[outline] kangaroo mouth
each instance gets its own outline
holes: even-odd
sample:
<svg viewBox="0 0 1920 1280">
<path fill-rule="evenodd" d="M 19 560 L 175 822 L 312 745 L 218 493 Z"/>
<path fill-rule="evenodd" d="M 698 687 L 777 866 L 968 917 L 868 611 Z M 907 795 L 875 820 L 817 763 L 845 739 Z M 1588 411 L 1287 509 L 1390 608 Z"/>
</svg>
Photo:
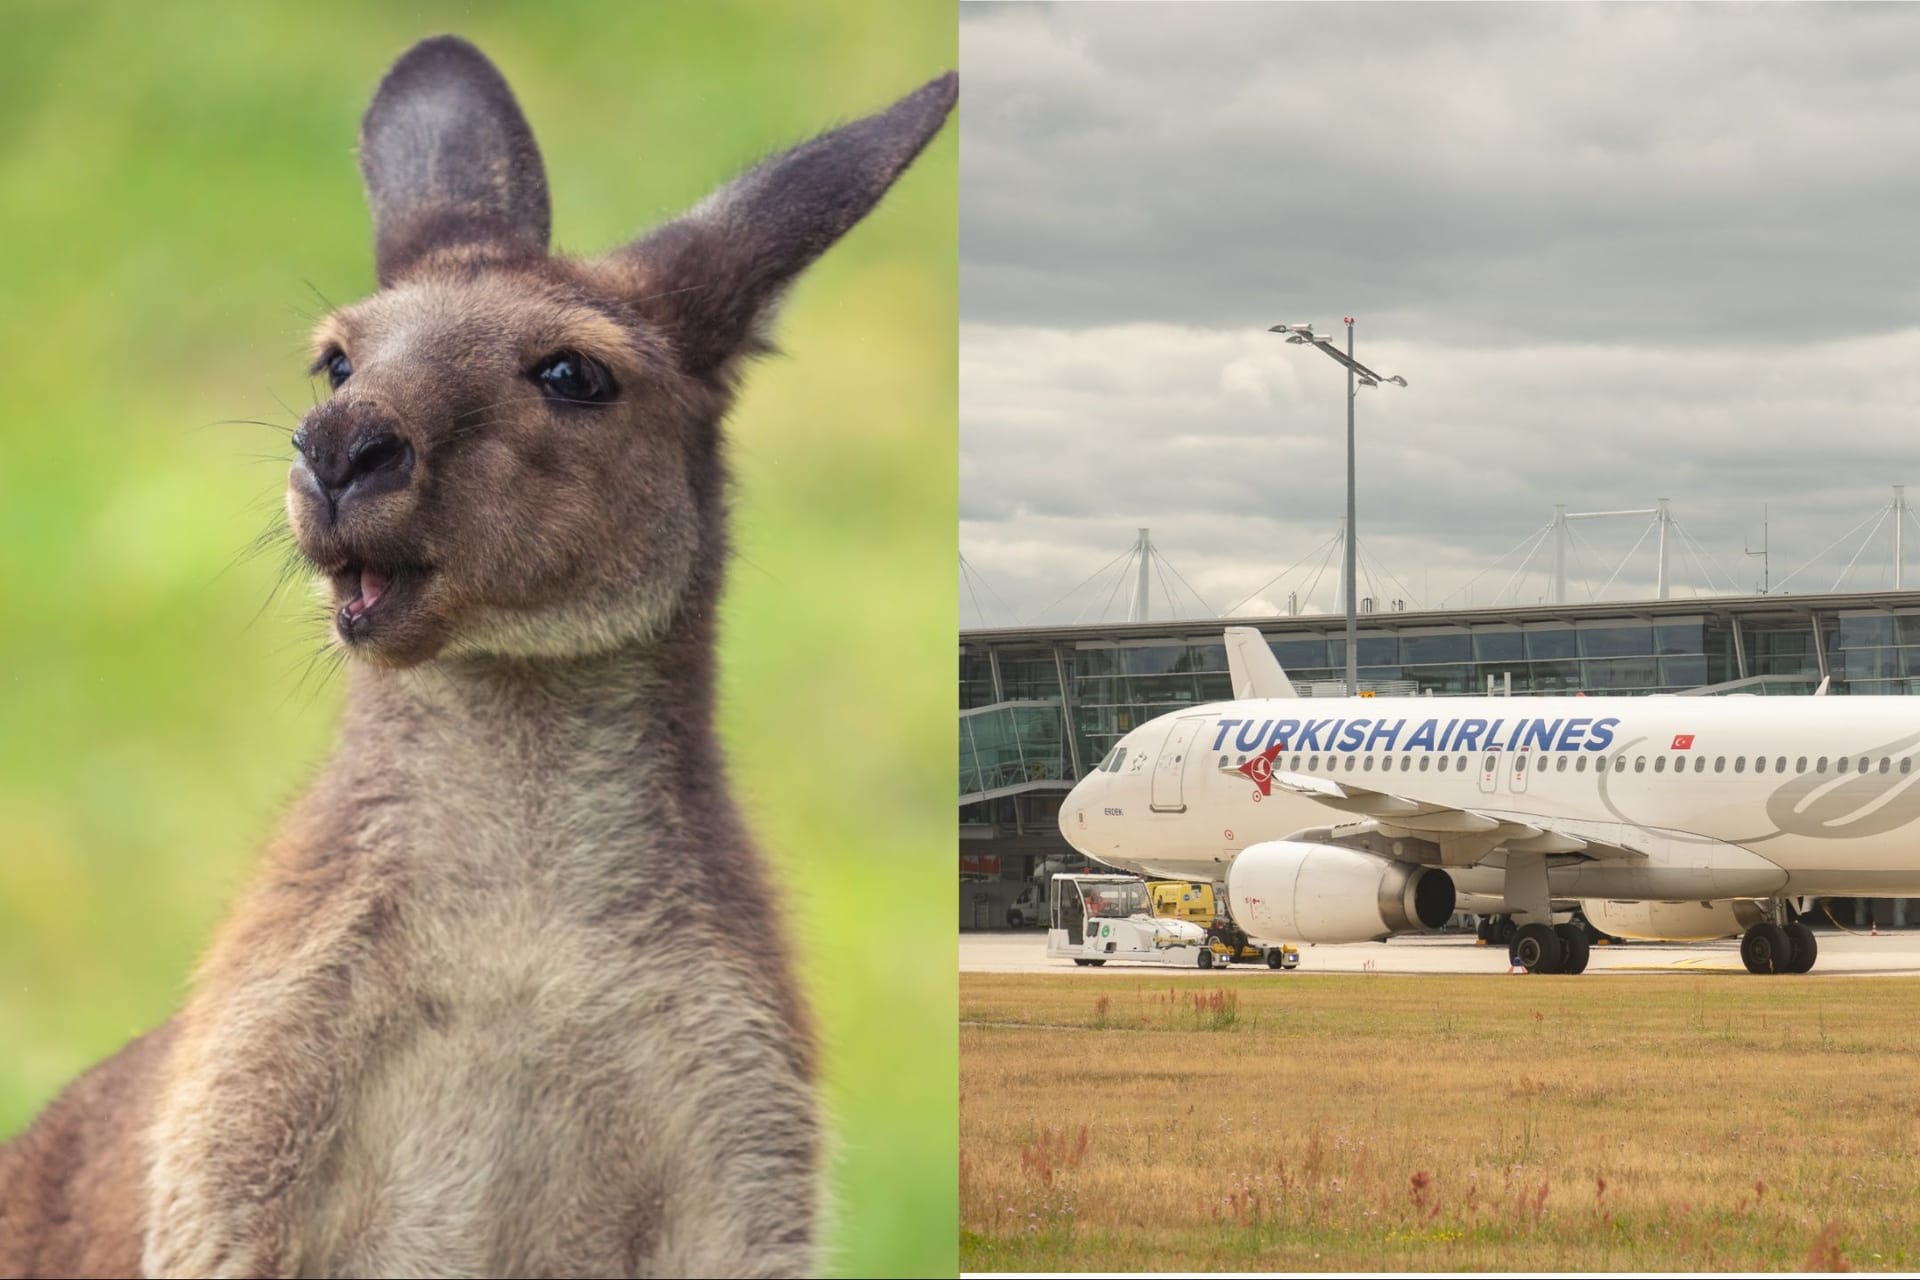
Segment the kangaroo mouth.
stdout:
<svg viewBox="0 0 1920 1280">
<path fill-rule="evenodd" d="M 425 566 L 382 564 L 357 560 L 344 563 L 329 574 L 336 601 L 335 625 L 342 638 L 350 644 L 370 639 L 381 629 L 399 620 L 418 599 L 421 590 L 433 570 Z"/>
</svg>

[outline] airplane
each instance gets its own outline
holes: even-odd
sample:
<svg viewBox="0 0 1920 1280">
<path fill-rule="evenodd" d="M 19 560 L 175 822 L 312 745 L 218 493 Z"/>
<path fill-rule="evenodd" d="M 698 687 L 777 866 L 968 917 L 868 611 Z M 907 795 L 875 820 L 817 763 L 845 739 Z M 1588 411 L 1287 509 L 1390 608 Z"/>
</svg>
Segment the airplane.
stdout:
<svg viewBox="0 0 1920 1280">
<path fill-rule="evenodd" d="M 1358 942 L 1435 928 L 1460 909 L 1508 913 L 1518 925 L 1511 948 L 1529 973 L 1583 972 L 1589 957 L 1586 931 L 1553 918 L 1578 906 L 1597 929 L 1619 937 L 1690 941 L 1739 935 L 1744 966 L 1753 973 L 1810 972 L 1818 945 L 1799 913 L 1813 899 L 1829 896 L 1920 896 L 1920 701 L 1898 696 L 1776 697 L 1299 698 L 1257 629 L 1225 630 L 1234 699 L 1168 713 L 1131 730 L 1069 793 L 1058 814 L 1061 833 L 1083 855 L 1140 875 L 1225 881 L 1232 918 L 1260 941 Z"/>
</svg>

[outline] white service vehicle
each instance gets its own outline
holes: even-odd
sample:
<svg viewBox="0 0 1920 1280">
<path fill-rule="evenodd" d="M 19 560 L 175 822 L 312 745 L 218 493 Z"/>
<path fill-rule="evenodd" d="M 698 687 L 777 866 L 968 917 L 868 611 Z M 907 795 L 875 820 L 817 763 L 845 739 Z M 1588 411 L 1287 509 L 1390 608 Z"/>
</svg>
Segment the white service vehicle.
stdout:
<svg viewBox="0 0 1920 1280">
<path fill-rule="evenodd" d="M 1134 960 L 1210 969 L 1215 959 L 1204 929 L 1193 922 L 1153 916 L 1144 880 L 1128 875 L 1059 873 L 1050 878 L 1048 958 L 1069 958 L 1081 966 L 1101 966 L 1109 960 Z"/>
</svg>

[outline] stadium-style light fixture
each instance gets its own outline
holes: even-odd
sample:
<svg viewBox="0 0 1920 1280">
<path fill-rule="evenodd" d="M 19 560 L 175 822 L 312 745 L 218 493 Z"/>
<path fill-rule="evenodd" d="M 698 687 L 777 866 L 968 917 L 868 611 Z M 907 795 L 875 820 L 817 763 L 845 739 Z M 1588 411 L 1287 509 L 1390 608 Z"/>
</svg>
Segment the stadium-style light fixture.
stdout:
<svg viewBox="0 0 1920 1280">
<path fill-rule="evenodd" d="M 1285 334 L 1288 343 L 1315 346 L 1346 367 L 1348 372 L 1347 459 L 1347 505 L 1345 543 L 1344 588 L 1346 607 L 1346 688 L 1348 696 L 1357 695 L 1357 558 L 1355 496 L 1355 433 L 1354 406 L 1359 386 L 1376 387 L 1385 381 L 1404 388 L 1408 382 L 1398 375 L 1382 375 L 1358 362 L 1353 355 L 1355 318 L 1343 317 L 1347 330 L 1347 350 L 1343 353 L 1335 346 L 1333 336 L 1313 333 L 1311 324 L 1288 324 L 1271 326 L 1269 332 Z"/>
</svg>

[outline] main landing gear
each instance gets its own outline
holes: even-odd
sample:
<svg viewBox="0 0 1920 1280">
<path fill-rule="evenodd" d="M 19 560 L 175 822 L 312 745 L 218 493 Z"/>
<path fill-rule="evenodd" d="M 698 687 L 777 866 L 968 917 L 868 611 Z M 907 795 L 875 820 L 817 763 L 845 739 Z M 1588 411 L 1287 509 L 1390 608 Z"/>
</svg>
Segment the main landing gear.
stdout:
<svg viewBox="0 0 1920 1280">
<path fill-rule="evenodd" d="M 1480 917 L 1475 936 L 1483 943 L 1511 949 L 1520 926 L 1511 914 L 1494 914 Z M 1619 939 L 1603 933 L 1590 923 L 1580 912 L 1575 911 L 1567 924 L 1555 926 L 1556 932 L 1574 931 L 1580 935 L 1581 943 L 1566 945 L 1579 949 L 1581 956 L 1589 955 L 1591 947 L 1603 941 L 1618 943 Z M 1579 972 L 1581 969 L 1569 969 L 1564 972 Z M 1580 963 L 1583 969 L 1585 964 L 1584 958 Z"/>
<path fill-rule="evenodd" d="M 1812 969 L 1817 958 L 1817 941 L 1810 928 L 1794 916 L 1785 903 L 1774 903 L 1773 918 L 1751 926 L 1741 938 L 1741 957 L 1748 971 L 1757 974 L 1791 973 L 1804 975 Z"/>
<path fill-rule="evenodd" d="M 1539 973 L 1575 975 L 1584 972 L 1590 959 L 1590 944 L 1583 929 L 1571 924 L 1549 925 L 1537 922 L 1519 926 L 1511 944 L 1512 952 L 1528 973 Z"/>
</svg>

